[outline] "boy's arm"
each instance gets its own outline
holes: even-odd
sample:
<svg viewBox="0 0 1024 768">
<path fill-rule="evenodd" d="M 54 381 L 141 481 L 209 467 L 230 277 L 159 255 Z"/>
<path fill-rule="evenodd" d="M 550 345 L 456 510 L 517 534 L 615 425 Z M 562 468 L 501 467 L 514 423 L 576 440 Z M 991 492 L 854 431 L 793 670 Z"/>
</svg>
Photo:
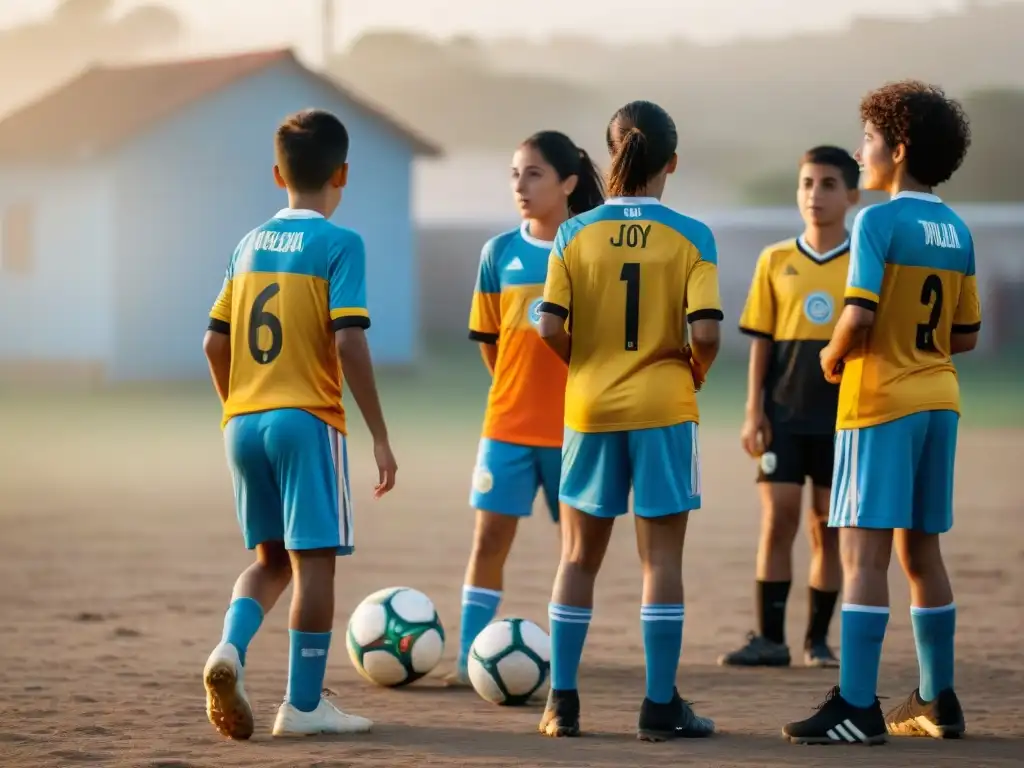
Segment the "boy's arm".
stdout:
<svg viewBox="0 0 1024 768">
<path fill-rule="evenodd" d="M 954 316 L 950 341 L 951 345 L 951 354 L 960 354 L 971 351 L 976 348 L 981 325 L 981 309 L 975 270 L 975 260 L 974 247 L 972 242 L 968 265 L 961 287 L 960 294 Z"/>
<path fill-rule="evenodd" d="M 364 331 L 371 325 L 366 305 L 365 266 L 365 247 L 361 238 L 354 233 L 346 232 L 338 250 L 331 256 L 328 273 L 331 322 L 345 383 L 363 416 L 374 443 L 374 453 L 379 471 L 379 482 L 374 492 L 377 498 L 392 489 L 397 468 L 389 443 L 388 433 L 379 398 L 368 343 Z"/>
<path fill-rule="evenodd" d="M 880 206 L 873 206 L 860 211 L 855 220 L 851 240 L 851 258 L 845 296 L 845 307 L 836 325 L 830 342 L 820 355 L 823 374 L 830 383 L 838 383 L 841 378 L 843 361 L 852 351 L 866 342 L 869 331 L 874 324 L 885 271 L 885 258 L 890 244 L 891 228 L 884 218 L 886 210 Z"/>
<path fill-rule="evenodd" d="M 232 285 L 231 268 L 230 264 L 221 289 L 210 312 L 209 326 L 203 341 L 203 350 L 208 362 L 213 383 L 222 404 L 227 401 L 229 390 L 231 356 L 230 331 L 232 300 Z"/>
</svg>

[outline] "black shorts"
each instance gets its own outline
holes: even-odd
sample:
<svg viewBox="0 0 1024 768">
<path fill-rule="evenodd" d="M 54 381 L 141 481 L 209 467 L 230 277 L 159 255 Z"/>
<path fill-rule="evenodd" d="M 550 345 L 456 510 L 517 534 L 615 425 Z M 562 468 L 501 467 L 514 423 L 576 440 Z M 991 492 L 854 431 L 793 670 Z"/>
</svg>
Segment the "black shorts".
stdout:
<svg viewBox="0 0 1024 768">
<path fill-rule="evenodd" d="M 834 456 L 834 435 L 816 435 L 792 434 L 783 427 L 773 428 L 771 444 L 759 463 L 758 482 L 804 484 L 809 477 L 815 487 L 830 488 L 832 484 Z"/>
</svg>

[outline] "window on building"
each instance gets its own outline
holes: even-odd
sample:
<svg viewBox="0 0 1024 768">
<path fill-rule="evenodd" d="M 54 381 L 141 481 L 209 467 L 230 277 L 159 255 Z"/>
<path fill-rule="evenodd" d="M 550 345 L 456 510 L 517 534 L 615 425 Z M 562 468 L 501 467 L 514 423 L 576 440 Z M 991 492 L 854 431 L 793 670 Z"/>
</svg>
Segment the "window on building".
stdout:
<svg viewBox="0 0 1024 768">
<path fill-rule="evenodd" d="M 32 272 L 34 265 L 33 220 L 33 211 L 30 204 L 22 202 L 10 205 L 3 210 L 0 219 L 0 272 L 13 275 L 26 275 Z"/>
</svg>

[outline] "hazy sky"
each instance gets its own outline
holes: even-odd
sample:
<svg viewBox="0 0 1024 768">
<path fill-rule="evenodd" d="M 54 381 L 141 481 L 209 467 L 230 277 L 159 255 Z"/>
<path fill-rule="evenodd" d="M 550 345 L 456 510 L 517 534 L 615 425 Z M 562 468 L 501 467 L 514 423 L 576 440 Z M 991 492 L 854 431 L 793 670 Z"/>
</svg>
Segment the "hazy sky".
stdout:
<svg viewBox="0 0 1024 768">
<path fill-rule="evenodd" d="M 682 35 L 697 40 L 712 42 L 740 36 L 778 34 L 799 29 L 840 28 L 856 14 L 911 16 L 955 10 L 970 0 L 336 0 L 339 36 L 346 41 L 368 29 L 385 27 L 407 29 L 442 36 L 465 32 L 482 36 L 513 35 L 541 38 L 552 33 L 570 32 L 613 40 Z M 200 48 L 284 44 L 297 45 L 315 52 L 318 41 L 320 0 L 152 0 L 182 11 L 195 33 L 193 41 Z M 0 25 L 45 15 L 56 5 L 56 0 L 0 0 Z M 126 8 L 141 4 L 141 0 L 118 0 L 117 7 Z"/>
</svg>

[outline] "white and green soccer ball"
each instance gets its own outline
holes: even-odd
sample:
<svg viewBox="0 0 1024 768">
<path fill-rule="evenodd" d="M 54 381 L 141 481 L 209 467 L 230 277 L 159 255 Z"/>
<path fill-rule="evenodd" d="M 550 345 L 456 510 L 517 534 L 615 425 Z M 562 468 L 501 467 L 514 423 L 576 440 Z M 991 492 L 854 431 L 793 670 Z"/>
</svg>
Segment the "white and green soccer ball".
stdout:
<svg viewBox="0 0 1024 768">
<path fill-rule="evenodd" d="M 468 669 L 470 680 L 477 693 L 485 700 L 498 705 L 513 706 L 523 705 L 545 685 L 550 665 L 550 639 L 547 633 L 533 622 L 518 618 L 508 618 L 491 623 L 474 640 L 469 654 Z"/>
<path fill-rule="evenodd" d="M 424 593 L 407 587 L 392 587 L 375 592 L 363 600 L 351 615 L 346 635 L 348 652 L 354 666 L 364 678 L 380 686 L 391 687 L 403 686 L 422 678 L 436 667 L 443 653 L 445 636 L 443 627 L 433 603 Z"/>
</svg>

